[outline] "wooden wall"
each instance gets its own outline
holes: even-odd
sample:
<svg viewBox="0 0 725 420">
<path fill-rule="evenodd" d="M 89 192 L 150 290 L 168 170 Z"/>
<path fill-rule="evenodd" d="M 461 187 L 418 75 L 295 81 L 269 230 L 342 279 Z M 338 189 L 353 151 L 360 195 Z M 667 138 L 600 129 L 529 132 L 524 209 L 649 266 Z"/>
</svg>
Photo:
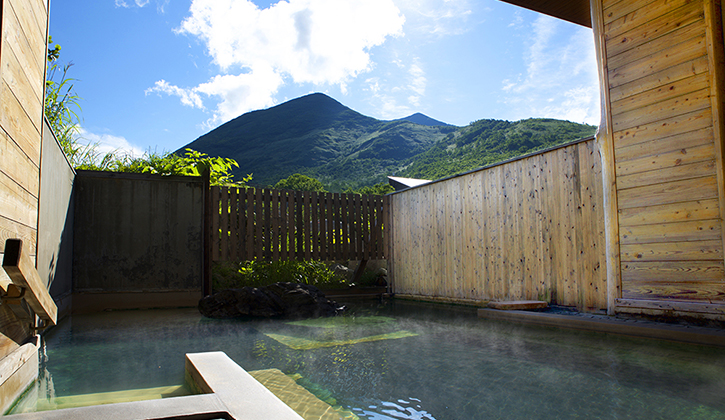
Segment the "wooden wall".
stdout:
<svg viewBox="0 0 725 420">
<path fill-rule="evenodd" d="M 611 150 L 612 158 L 605 163 L 610 174 L 612 211 L 613 258 L 620 258 L 612 267 L 614 287 L 610 297 L 619 312 L 646 312 L 652 309 L 725 314 L 717 305 L 725 303 L 725 271 L 723 261 L 723 186 L 721 132 L 722 121 L 719 90 L 722 52 L 721 18 L 718 1 L 698 0 L 593 0 L 594 28 L 599 38 L 599 53 L 605 104 L 601 144 Z"/>
<path fill-rule="evenodd" d="M 2 36 L 0 44 L 0 152 L 0 190 L 0 254 L 2 254 L 6 238 L 22 238 L 32 256 L 36 253 L 40 156 L 43 113 L 43 101 L 48 11 L 46 2 L 39 0 L 1 0 L 2 4 Z"/>
<path fill-rule="evenodd" d="M 431 297 L 441 297 L 464 301 L 540 299 L 589 311 L 605 310 L 607 304 L 600 157 L 594 140 L 588 140 L 464 175 L 433 183 L 391 195 L 392 241 L 392 259 L 391 268 L 395 293 Z"/>
</svg>

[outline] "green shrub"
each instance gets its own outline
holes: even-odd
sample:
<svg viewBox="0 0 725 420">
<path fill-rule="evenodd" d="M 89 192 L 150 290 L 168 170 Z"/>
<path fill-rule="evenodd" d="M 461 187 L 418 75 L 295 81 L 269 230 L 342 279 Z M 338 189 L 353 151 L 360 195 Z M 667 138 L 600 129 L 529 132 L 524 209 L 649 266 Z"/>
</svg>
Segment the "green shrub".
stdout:
<svg viewBox="0 0 725 420">
<path fill-rule="evenodd" d="M 345 279 L 338 276 L 322 261 L 283 261 L 271 262 L 254 260 L 241 262 L 224 262 L 216 263 L 212 269 L 212 280 L 214 292 L 231 288 L 239 288 L 247 286 L 256 287 L 264 286 L 278 282 L 292 282 L 313 285 L 322 289 L 331 289 L 348 287 Z"/>
</svg>

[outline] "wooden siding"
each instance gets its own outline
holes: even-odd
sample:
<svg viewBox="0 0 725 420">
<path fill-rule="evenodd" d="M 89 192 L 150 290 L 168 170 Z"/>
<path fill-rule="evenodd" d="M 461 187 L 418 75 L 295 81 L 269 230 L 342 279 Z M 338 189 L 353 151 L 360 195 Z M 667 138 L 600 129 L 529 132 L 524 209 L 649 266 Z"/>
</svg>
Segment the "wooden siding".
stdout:
<svg viewBox="0 0 725 420">
<path fill-rule="evenodd" d="M 0 44 L 0 155 L 0 188 L 4 192 L 0 197 L 0 255 L 3 251 L 5 240 L 9 238 L 20 238 L 33 256 L 36 252 L 40 152 L 43 115 L 43 98 L 46 48 L 47 6 L 43 1 L 2 0 L 2 38 Z"/>
<path fill-rule="evenodd" d="M 388 244 L 384 234 L 384 227 L 388 212 L 388 198 L 383 196 L 260 189 L 243 189 L 224 187 L 212 187 L 212 261 L 234 261 L 258 259 L 271 260 L 313 259 L 318 260 L 366 260 L 386 258 Z"/>
<path fill-rule="evenodd" d="M 0 0 L 0 259 L 3 255 L 6 239 L 17 238 L 23 240 L 23 252 L 30 256 L 34 265 L 37 246 L 37 229 L 40 161 L 48 13 L 46 3 L 41 0 Z M 34 334 L 27 320 L 20 320 L 6 304 L 0 308 L 0 359 L 14 352 Z M 2 393 L 7 396 L 3 403 L 8 404 L 25 389 L 8 389 L 5 385 L 13 381 L 6 381 Z M 4 270 L 0 270 L 0 284 L 5 288 L 11 281 Z M 13 372 L 0 372 L 4 379 Z M 1 405 L 3 412 L 9 407 Z M 38 374 L 35 368 L 33 375 Z"/>
<path fill-rule="evenodd" d="M 720 109 L 713 97 L 717 94 L 716 59 L 712 39 L 719 34 L 720 16 L 712 13 L 717 4 L 706 0 L 642 0 L 630 1 L 602 0 L 591 4 L 602 8 L 603 51 L 605 75 L 604 88 L 608 88 L 611 137 L 614 153 L 613 170 L 616 175 L 617 226 L 621 276 L 621 290 L 617 296 L 621 310 L 630 312 L 637 307 L 646 312 L 658 306 L 677 311 L 676 302 L 684 302 L 683 311 L 691 311 L 692 303 L 725 304 L 725 271 L 723 267 L 723 235 L 722 218 L 723 188 Z M 667 301 L 676 304 L 656 305 L 651 301 Z"/>
<path fill-rule="evenodd" d="M 538 299 L 591 311 L 604 310 L 607 304 L 600 157 L 595 142 L 590 140 L 391 195 L 393 286 L 396 293 L 432 297 L 443 297 L 467 301 Z"/>
</svg>

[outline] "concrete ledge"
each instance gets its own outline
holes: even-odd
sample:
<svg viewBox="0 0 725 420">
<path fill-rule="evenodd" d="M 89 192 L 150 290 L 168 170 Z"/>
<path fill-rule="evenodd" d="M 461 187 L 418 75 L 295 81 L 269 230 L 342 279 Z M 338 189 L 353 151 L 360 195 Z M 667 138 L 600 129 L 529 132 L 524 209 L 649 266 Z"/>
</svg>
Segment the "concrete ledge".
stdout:
<svg viewBox="0 0 725 420">
<path fill-rule="evenodd" d="M 8 419 L 29 420 L 77 420 L 102 419 L 125 420 L 171 419 L 170 418 L 189 420 L 216 419 L 232 419 L 219 397 L 213 394 L 206 394 L 162 399 L 102 405 L 46 411 L 13 415 L 4 417 Z"/>
<path fill-rule="evenodd" d="M 232 360 L 224 352 L 208 352 L 204 353 L 186 354 L 186 373 L 201 392 L 213 393 L 223 402 L 232 418 L 239 420 L 263 420 L 267 419 L 284 420 L 302 420 L 301 416 L 294 411 Z"/>
<path fill-rule="evenodd" d="M 651 322 L 632 321 L 591 315 L 564 315 L 519 311 L 501 311 L 493 309 L 482 308 L 477 310 L 479 318 L 483 318 L 562 328 L 600 332 L 640 337 L 660 339 L 674 341 L 725 347 L 725 331 L 705 328 L 663 324 L 658 324 Z"/>
<path fill-rule="evenodd" d="M 39 364 L 38 361 L 38 347 L 36 344 L 37 337 L 32 342 L 24 344 L 2 359 L 0 361 L 0 405 L 1 413 L 6 412 L 13 404 L 38 377 Z"/>
<path fill-rule="evenodd" d="M 201 289 L 196 290 L 160 291 L 118 292 L 74 292 L 72 298 L 72 313 L 81 313 L 98 312 L 108 310 L 165 308 L 196 307 L 201 297 Z"/>
<path fill-rule="evenodd" d="M 224 352 L 186 354 L 186 376 L 192 389 L 204 394 L 161 399 L 72 408 L 6 416 L 10 419 L 33 420 L 76 419 L 81 420 L 96 419 L 131 420 L 166 419 L 200 420 L 211 419 L 249 420 L 304 420 L 294 411 L 232 360 Z M 34 370 L 37 376 L 37 362 Z"/>
</svg>

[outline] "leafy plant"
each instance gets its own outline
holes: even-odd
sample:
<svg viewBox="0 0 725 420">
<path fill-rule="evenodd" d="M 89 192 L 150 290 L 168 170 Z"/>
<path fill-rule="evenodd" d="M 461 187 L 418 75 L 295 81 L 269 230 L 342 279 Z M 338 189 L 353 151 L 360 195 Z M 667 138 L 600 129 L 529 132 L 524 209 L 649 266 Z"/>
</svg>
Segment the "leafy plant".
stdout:
<svg viewBox="0 0 725 420">
<path fill-rule="evenodd" d="M 256 287 L 264 286 L 278 282 L 291 282 L 308 284 L 325 289 L 346 287 L 345 279 L 335 274 L 324 262 L 315 260 L 305 261 L 280 261 L 272 262 L 252 260 L 240 262 L 222 262 L 214 265 L 212 271 L 212 282 L 214 291 L 232 288 L 239 288 L 247 286 Z"/>
<path fill-rule="evenodd" d="M 281 189 L 303 191 L 326 192 L 321 182 L 319 180 L 297 173 L 277 182 L 274 187 L 276 189 Z"/>
<path fill-rule="evenodd" d="M 139 158 L 127 156 L 118 157 L 111 162 L 110 169 L 119 172 L 146 173 L 165 175 L 176 175 L 199 176 L 206 170 L 210 170 L 210 184 L 215 185 L 228 185 L 234 183 L 233 176 L 231 172 L 232 168 L 240 165 L 234 160 L 229 158 L 215 157 L 210 157 L 206 154 L 187 148 L 185 154 L 181 156 L 171 153 L 160 154 L 153 152 L 148 152 Z M 250 173 L 235 185 L 244 185 L 253 178 Z"/>
<path fill-rule="evenodd" d="M 370 186 L 364 186 L 356 190 L 349 188 L 343 192 L 345 193 L 352 193 L 362 195 L 385 195 L 391 193 L 395 191 L 394 187 L 387 183 L 380 183 Z"/>
</svg>

